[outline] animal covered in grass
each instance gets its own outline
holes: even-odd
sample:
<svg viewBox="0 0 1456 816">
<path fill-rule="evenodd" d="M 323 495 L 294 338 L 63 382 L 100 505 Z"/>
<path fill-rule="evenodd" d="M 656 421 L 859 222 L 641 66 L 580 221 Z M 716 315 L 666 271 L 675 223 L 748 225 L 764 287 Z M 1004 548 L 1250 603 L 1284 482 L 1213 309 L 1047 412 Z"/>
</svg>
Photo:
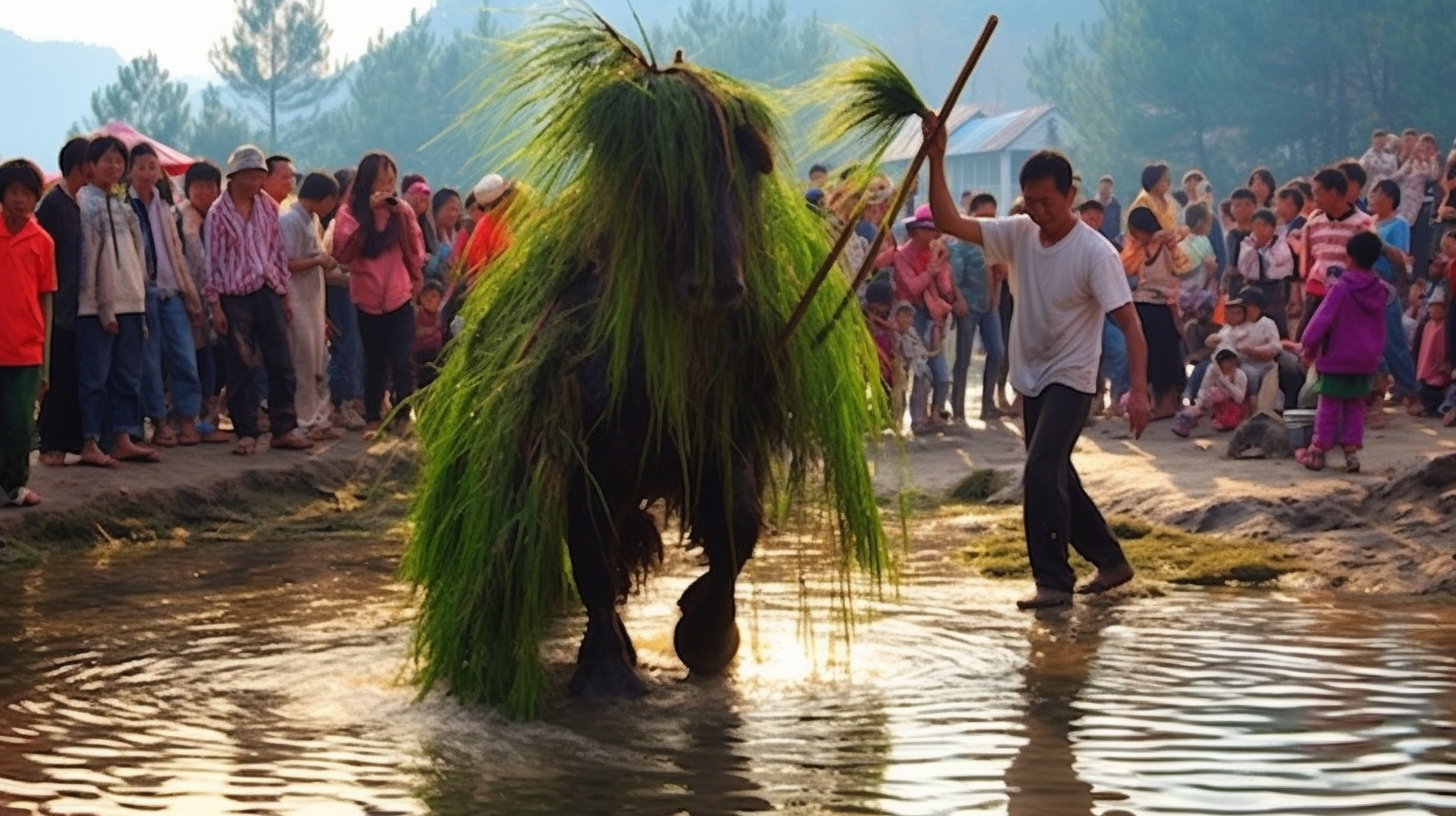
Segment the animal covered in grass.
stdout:
<svg viewBox="0 0 1456 816">
<path fill-rule="evenodd" d="M 541 193 L 513 227 L 513 245 L 474 288 L 439 378 L 416 404 L 423 464 L 402 571 L 421 596 L 414 653 L 422 693 L 439 683 L 466 702 L 494 705 L 517 717 L 536 716 L 551 689 L 540 646 L 553 622 L 579 600 L 587 620 L 568 691 L 584 697 L 631 697 L 647 690 L 619 609 L 664 557 L 663 533 L 647 508 L 660 500 L 709 565 L 681 596 L 674 640 L 677 655 L 695 675 L 724 673 L 738 650 L 736 583 L 765 526 L 765 507 L 789 508 L 802 523 L 819 525 L 841 569 L 858 564 L 878 577 L 889 563 L 865 452 L 866 434 L 884 426 L 874 346 L 859 321 L 832 317 L 848 285 L 836 277 L 784 345 L 778 342 L 807 282 L 830 248 L 829 236 L 786 171 L 775 112 L 764 95 L 726 76 L 676 59 L 664 66 L 591 13 L 567 13 L 511 37 L 502 73 L 533 136 L 523 151 L 524 174 Z"/>
</svg>

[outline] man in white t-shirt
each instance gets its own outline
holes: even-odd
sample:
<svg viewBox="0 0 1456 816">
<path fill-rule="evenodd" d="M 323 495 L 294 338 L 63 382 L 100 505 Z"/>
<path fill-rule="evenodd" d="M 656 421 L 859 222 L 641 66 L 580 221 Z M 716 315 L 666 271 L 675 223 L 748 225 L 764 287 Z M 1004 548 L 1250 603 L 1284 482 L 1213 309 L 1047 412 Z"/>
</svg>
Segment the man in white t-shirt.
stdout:
<svg viewBox="0 0 1456 816">
<path fill-rule="evenodd" d="M 993 220 L 961 216 L 946 184 L 944 165 L 946 137 L 934 116 L 927 116 L 924 128 L 930 171 L 930 203 L 938 230 L 983 247 L 989 262 L 1006 262 L 1012 269 L 1009 284 L 1016 303 L 1011 329 L 1010 383 L 1025 399 L 1024 419 L 1027 454 L 1023 480 L 1025 529 L 1036 594 L 1017 603 L 1023 610 L 1069 605 L 1076 580 L 1068 559 L 1068 544 L 1098 569 L 1095 575 L 1075 591 L 1085 594 L 1104 592 L 1128 582 L 1134 573 L 1100 511 L 1083 488 L 1070 459 L 1096 391 L 1104 315 L 1110 315 L 1127 339 L 1130 380 L 1128 414 L 1131 431 L 1139 438 L 1149 419 L 1150 401 L 1147 380 L 1147 347 L 1120 258 L 1104 237 L 1080 221 L 1072 210 L 1077 193 L 1069 160 L 1052 150 L 1031 155 L 1020 171 L 1020 184 L 1027 215 Z"/>
</svg>

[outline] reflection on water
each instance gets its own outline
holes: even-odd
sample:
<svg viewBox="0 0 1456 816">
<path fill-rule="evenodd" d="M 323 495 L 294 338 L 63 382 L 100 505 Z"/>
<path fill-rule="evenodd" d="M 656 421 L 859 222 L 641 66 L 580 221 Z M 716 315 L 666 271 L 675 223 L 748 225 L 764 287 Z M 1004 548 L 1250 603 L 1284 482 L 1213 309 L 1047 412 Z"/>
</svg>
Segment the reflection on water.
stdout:
<svg viewBox="0 0 1456 816">
<path fill-rule="evenodd" d="M 0 580 L 0 813 L 359 814 L 734 814 L 755 812 L 926 814 L 1456 814 L 1456 608 L 1442 603 L 1193 591 L 1026 617 L 1010 609 L 1015 588 L 941 573 L 906 585 L 898 598 L 866 603 L 853 643 L 800 643 L 800 585 L 761 565 L 745 630 L 752 638 L 732 682 L 681 682 L 669 649 L 673 601 L 693 569 L 677 569 L 632 606 L 629 624 L 658 687 L 646 701 L 604 705 L 561 701 L 541 723 L 518 724 L 435 697 L 416 705 L 399 675 L 408 636 L 408 595 L 393 580 L 391 545 L 278 543 L 186 548 L 109 561 L 62 561 Z M 563 665 L 573 651 L 570 625 L 550 652 Z M 831 618 L 824 598 L 809 598 L 816 620 Z"/>
</svg>

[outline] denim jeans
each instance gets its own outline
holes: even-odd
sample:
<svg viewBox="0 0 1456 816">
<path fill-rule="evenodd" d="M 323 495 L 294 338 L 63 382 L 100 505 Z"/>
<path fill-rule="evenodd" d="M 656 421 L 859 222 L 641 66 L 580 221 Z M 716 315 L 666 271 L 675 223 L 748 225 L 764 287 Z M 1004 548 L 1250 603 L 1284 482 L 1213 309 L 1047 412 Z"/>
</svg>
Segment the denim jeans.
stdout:
<svg viewBox="0 0 1456 816">
<path fill-rule="evenodd" d="M 223 380 L 221 358 L 224 352 L 224 348 L 220 341 L 212 340 L 202 348 L 196 350 L 196 364 L 201 392 L 204 399 L 209 399 L 216 396 L 220 393 Z"/>
<path fill-rule="evenodd" d="M 144 351 L 145 314 L 117 315 L 118 332 L 114 335 L 103 331 L 98 316 L 79 316 L 76 325 L 77 347 L 77 378 L 83 440 L 101 441 L 116 433 L 126 433 L 137 439 L 142 438 L 142 410 L 140 394 Z"/>
<path fill-rule="evenodd" d="M 412 303 L 407 302 L 395 310 L 383 315 L 373 315 L 362 311 L 358 313 L 360 335 L 363 341 L 365 363 L 364 378 L 365 421 L 380 422 L 387 372 L 391 383 L 392 406 L 397 407 L 414 392 L 414 363 L 412 346 L 415 328 L 414 310 Z"/>
<path fill-rule="evenodd" d="M 1104 320 L 1102 335 L 1102 350 L 1101 365 L 1102 373 L 1110 379 L 1112 386 L 1112 400 L 1114 405 L 1130 390 L 1129 365 L 1126 338 L 1121 329 L 1111 317 L 1107 316 Z"/>
<path fill-rule="evenodd" d="M 173 403 L 171 417 L 196 418 L 201 410 L 201 389 L 190 321 L 183 298 L 179 294 L 164 298 L 156 287 L 148 285 L 146 291 L 146 319 L 147 331 L 141 393 L 144 416 L 155 421 L 168 418 L 165 405 L 165 386 L 170 383 Z"/>
<path fill-rule="evenodd" d="M 1001 329 L 999 311 L 979 312 L 971 310 L 964 317 L 956 318 L 956 356 L 952 367 L 951 408 L 953 415 L 959 418 L 966 418 L 965 397 L 968 384 L 968 373 L 977 332 L 979 333 L 986 356 L 982 380 L 982 416 L 989 416 L 995 411 L 994 392 L 997 377 L 1006 354 Z"/>
<path fill-rule="evenodd" d="M 1398 299 L 1391 299 L 1386 305 L 1386 342 L 1383 357 L 1384 366 L 1395 380 L 1397 394 L 1404 397 L 1414 396 L 1420 391 L 1416 376 L 1415 362 L 1408 344 L 1402 320 L 1402 310 Z"/>
<path fill-rule="evenodd" d="M 1212 360 L 1207 358 L 1195 363 L 1184 395 L 1190 402 L 1196 400 L 1208 370 L 1212 364 Z"/>
<path fill-rule="evenodd" d="M 356 308 L 352 302 L 347 287 L 325 286 L 326 316 L 339 332 L 339 336 L 330 341 L 327 368 L 331 398 L 335 406 L 363 397 L 363 353 Z"/>
<path fill-rule="evenodd" d="M 944 350 L 930 357 L 928 362 L 933 390 L 929 410 L 929 416 L 938 415 L 945 408 L 951 385 L 951 377 Z M 916 307 L 915 316 L 915 328 L 928 348 L 931 344 L 931 330 L 933 321 L 928 311 L 922 307 Z M 912 417 L 919 407 L 912 405 Z"/>
</svg>

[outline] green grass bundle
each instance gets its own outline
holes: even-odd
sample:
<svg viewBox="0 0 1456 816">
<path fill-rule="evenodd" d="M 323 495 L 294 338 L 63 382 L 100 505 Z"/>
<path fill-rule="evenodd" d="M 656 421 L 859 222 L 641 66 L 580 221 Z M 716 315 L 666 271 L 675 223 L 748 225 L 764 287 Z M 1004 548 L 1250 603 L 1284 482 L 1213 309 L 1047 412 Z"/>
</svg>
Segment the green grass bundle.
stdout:
<svg viewBox="0 0 1456 816">
<path fill-rule="evenodd" d="M 907 120 L 928 113 L 929 109 L 906 74 L 887 54 L 867 43 L 860 43 L 865 53 L 830 65 L 800 92 L 809 103 L 825 109 L 814 131 L 817 135 L 816 149 L 823 151 L 847 151 L 869 164 L 871 171 L 890 144 L 902 133 Z"/>
<path fill-rule="evenodd" d="M 841 320 L 820 346 L 812 344 L 848 287 L 834 279 L 782 355 L 770 353 L 809 278 L 830 247 L 830 236 L 786 171 L 734 174 L 730 195 L 741 214 L 745 303 L 725 318 L 705 321 L 687 312 L 661 277 L 665 257 L 712 263 L 714 189 L 703 176 L 709 149 L 742 125 L 766 137 L 779 169 L 792 166 L 778 151 L 778 113 L 764 94 L 722 74 L 676 60 L 664 67 L 593 14 L 569 11 L 511 36 L 498 73 L 500 90 L 533 135 L 518 160 L 539 196 L 511 225 L 512 245 L 476 284 L 463 311 L 466 327 L 447 350 L 441 375 L 416 403 L 423 464 L 402 574 L 418 588 L 421 604 L 414 649 L 421 694 L 439 684 L 466 702 L 496 705 L 517 718 L 537 715 L 549 686 L 539 647 L 549 625 L 573 597 L 566 543 L 569 485 L 584 465 L 589 428 L 575 371 L 583 362 L 608 350 L 605 375 L 615 399 L 626 393 L 633 354 L 644 363 L 653 438 L 682 452 L 683 480 L 697 484 L 712 475 L 692 471 L 693 461 L 731 462 L 746 451 L 776 464 L 765 506 L 793 508 L 797 518 L 817 520 L 843 571 L 857 565 L 878 578 L 891 568 L 865 454 L 866 434 L 884 426 L 875 349 L 859 321 Z M 585 275 L 600 275 L 600 298 L 588 308 L 566 299 Z"/>
</svg>

